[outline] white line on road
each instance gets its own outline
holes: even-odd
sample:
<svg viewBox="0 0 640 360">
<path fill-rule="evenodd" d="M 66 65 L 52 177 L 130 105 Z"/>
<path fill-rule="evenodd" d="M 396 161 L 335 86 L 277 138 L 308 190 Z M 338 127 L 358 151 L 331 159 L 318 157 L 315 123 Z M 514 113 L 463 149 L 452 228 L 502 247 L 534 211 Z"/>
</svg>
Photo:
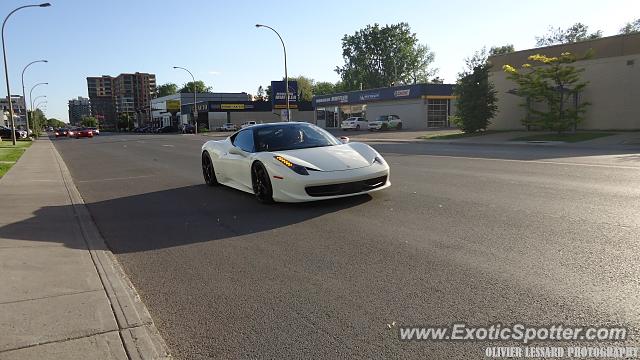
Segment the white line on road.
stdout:
<svg viewBox="0 0 640 360">
<path fill-rule="evenodd" d="M 540 164 L 564 165 L 575 166 L 595 167 L 608 168 L 631 169 L 636 170 L 640 170 L 640 166 L 609 165 L 601 164 L 590 164 L 580 163 L 562 162 L 554 161 L 532 160 L 505 159 L 490 158 L 474 157 L 458 156 L 446 155 L 441 155 L 419 154 L 421 155 L 431 157 L 452 158 L 474 160 L 496 161 L 511 162 L 533 163 Z"/>
<path fill-rule="evenodd" d="M 164 144 L 161 146 L 168 147 L 174 147 L 174 145 L 170 144 Z"/>
<path fill-rule="evenodd" d="M 143 175 L 141 176 L 122 177 L 118 178 L 109 178 L 101 179 L 83 180 L 77 181 L 75 182 L 84 183 L 91 182 L 110 181 L 129 180 L 144 178 L 153 177 L 153 175 Z"/>
</svg>

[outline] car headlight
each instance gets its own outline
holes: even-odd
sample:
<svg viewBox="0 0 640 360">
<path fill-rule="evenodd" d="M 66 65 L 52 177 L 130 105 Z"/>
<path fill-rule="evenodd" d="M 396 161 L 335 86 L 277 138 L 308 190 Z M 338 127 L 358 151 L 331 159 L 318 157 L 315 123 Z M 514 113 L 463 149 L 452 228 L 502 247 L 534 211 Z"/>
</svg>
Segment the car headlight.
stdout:
<svg viewBox="0 0 640 360">
<path fill-rule="evenodd" d="M 309 173 L 306 167 L 293 163 L 281 156 L 274 156 L 275 159 L 293 171 L 301 175 L 309 175 Z"/>
</svg>

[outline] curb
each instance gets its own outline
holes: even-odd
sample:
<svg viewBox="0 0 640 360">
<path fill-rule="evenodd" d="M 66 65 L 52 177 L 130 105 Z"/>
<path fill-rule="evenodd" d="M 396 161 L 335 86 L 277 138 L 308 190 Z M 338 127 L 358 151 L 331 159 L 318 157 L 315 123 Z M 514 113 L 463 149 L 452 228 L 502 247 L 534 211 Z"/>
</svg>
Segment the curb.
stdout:
<svg viewBox="0 0 640 360">
<path fill-rule="evenodd" d="M 54 153 L 77 220 L 91 257 L 103 286 L 117 323 L 122 343 L 129 359 L 139 360 L 154 359 L 172 359 L 169 350 L 157 329 L 146 307 L 140 298 L 135 288 L 126 275 L 112 252 L 108 249 L 104 240 L 96 226 L 79 192 L 63 159 L 53 144 L 49 141 Z"/>
</svg>

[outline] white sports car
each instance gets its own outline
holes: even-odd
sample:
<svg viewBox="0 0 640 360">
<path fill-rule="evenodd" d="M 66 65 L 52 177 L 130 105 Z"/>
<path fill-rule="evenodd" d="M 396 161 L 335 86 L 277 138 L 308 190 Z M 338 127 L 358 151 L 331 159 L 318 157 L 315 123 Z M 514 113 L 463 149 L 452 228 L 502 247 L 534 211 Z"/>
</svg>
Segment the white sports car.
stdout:
<svg viewBox="0 0 640 360">
<path fill-rule="evenodd" d="M 299 122 L 288 122 L 254 125 L 241 130 L 223 140 L 206 142 L 202 147 L 202 169 L 205 182 L 211 186 L 221 184 L 254 194 L 258 200 L 265 203 L 277 202 L 298 202 L 319 200 L 351 196 L 381 190 L 390 186 L 389 175 L 389 166 L 378 152 L 364 143 L 348 143 L 348 138 L 338 139 L 326 131 L 312 124 Z"/>
</svg>

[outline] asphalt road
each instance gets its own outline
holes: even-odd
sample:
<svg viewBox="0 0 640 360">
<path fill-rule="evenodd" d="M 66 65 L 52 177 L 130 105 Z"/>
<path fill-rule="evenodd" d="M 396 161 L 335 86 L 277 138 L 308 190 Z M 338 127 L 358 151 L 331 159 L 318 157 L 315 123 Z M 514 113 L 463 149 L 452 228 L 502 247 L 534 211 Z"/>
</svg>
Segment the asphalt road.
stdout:
<svg viewBox="0 0 640 360">
<path fill-rule="evenodd" d="M 442 145 L 375 143 L 391 166 L 392 188 L 372 195 L 318 203 L 261 205 L 249 195 L 232 189 L 205 187 L 201 177 L 199 147 L 207 139 L 201 136 L 159 135 L 102 136 L 92 139 L 55 140 L 95 221 L 143 299 L 176 359 L 225 358 L 482 358 L 488 342 L 399 342 L 397 325 L 439 325 L 463 322 L 477 325 L 525 323 L 537 325 L 562 323 L 579 325 L 624 324 L 636 335 L 629 343 L 638 345 L 640 274 L 640 154 L 546 147 Z"/>
</svg>

